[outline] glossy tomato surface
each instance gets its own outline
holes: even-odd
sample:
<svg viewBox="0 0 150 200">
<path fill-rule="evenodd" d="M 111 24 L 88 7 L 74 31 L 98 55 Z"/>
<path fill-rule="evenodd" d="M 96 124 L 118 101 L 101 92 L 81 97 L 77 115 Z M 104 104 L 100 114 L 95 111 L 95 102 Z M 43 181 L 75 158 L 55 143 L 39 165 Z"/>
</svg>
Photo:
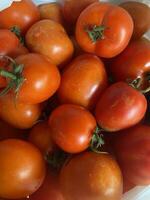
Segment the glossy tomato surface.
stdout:
<svg viewBox="0 0 150 200">
<path fill-rule="evenodd" d="M 27 142 L 20 140 L 13 139 L 9 139 L 0 142 L 0 161 L 1 165 L 0 166 L 0 196 L 4 198 L 13 199 L 18 198 L 23 198 L 35 192 L 41 185 L 44 179 L 45 175 L 45 164 L 42 156 L 39 150 L 31 144 Z"/>
<path fill-rule="evenodd" d="M 96 56 L 88 54 L 84 54 L 80 56 L 79 56 L 72 61 L 66 68 L 66 69 L 62 75 L 61 83 L 58 92 L 59 99 L 61 103 L 70 103 L 79 105 L 83 106 L 87 108 L 92 108 L 94 107 L 96 102 L 100 95 L 108 85 L 107 75 L 103 64 L 101 60 Z"/>
<path fill-rule="evenodd" d="M 101 57 L 108 58 L 114 57 L 120 53 L 125 49 L 129 42 L 131 38 L 133 31 L 133 21 L 131 17 L 128 13 L 127 11 L 120 7 L 112 4 L 106 3 L 97 2 L 89 6 L 82 12 L 77 21 L 76 28 L 76 37 L 77 41 L 84 51 L 88 52 L 93 53 Z"/>
<path fill-rule="evenodd" d="M 55 143 L 63 150 L 69 153 L 77 153 L 83 151 L 88 148 L 91 139 L 94 131 L 96 127 L 96 123 L 95 119 L 91 113 L 82 107 L 75 105 L 68 104 L 64 104 L 56 108 L 52 113 L 49 118 L 49 124 L 51 132 L 51 135 Z"/>
<path fill-rule="evenodd" d="M 85 152 L 83 153 L 75 156 L 69 161 L 64 166 L 61 171 L 60 178 L 60 182 L 63 194 L 65 199 L 68 200 L 84 200 L 82 199 L 91 200 L 121 200 L 122 196 L 122 175 L 119 167 L 116 161 L 108 154 L 102 153 L 98 154 L 93 152 Z"/>
</svg>

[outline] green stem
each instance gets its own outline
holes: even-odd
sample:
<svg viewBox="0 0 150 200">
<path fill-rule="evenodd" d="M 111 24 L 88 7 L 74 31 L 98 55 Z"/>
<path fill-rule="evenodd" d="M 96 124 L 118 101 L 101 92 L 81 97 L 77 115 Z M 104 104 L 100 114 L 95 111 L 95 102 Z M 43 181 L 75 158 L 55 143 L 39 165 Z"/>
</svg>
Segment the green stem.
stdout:
<svg viewBox="0 0 150 200">
<path fill-rule="evenodd" d="M 9 79 L 16 80 L 17 79 L 16 75 L 15 75 L 12 73 L 2 69 L 0 69 L 0 76 L 2 76 L 6 78 L 11 78 Z"/>
</svg>

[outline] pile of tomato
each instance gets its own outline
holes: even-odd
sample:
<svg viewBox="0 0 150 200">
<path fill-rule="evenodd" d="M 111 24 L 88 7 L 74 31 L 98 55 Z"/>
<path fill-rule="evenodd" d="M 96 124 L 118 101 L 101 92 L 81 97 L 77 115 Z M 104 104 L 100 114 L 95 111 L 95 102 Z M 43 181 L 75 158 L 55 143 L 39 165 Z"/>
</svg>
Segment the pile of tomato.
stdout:
<svg viewBox="0 0 150 200">
<path fill-rule="evenodd" d="M 24 0 L 17 2 L 13 2 L 10 7 L 0 12 L 0 199 L 41 200 L 121 200 L 123 193 L 138 185 L 150 185 L 150 117 L 149 113 L 150 89 L 150 41 L 144 35 L 150 28 L 150 8 L 145 4 L 131 1 L 119 5 L 115 5 L 95 0 L 61 0 L 56 3 L 43 4 L 38 7 L 30 0 Z"/>
</svg>

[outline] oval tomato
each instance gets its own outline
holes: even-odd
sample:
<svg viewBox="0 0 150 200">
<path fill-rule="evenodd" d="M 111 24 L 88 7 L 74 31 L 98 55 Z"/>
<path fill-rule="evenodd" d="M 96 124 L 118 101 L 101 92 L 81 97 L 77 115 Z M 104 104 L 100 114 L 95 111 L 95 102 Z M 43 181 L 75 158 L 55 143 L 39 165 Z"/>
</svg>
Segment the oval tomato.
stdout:
<svg viewBox="0 0 150 200">
<path fill-rule="evenodd" d="M 99 154 L 91 152 L 86 152 L 81 154 L 74 156 L 71 160 L 66 163 L 62 169 L 60 176 L 60 182 L 63 194 L 65 199 L 70 200 L 84 200 L 82 199 L 91 200 L 121 200 L 122 194 L 122 175 L 118 165 L 114 159 L 108 154 Z"/>
<path fill-rule="evenodd" d="M 2 11 L 0 11 L 0 28 L 4 28 L 9 29 L 13 27 L 14 26 L 16 26 L 20 28 L 22 32 L 28 31 L 26 30 L 33 24 L 40 19 L 40 14 L 38 9 L 31 0 L 22 0 L 18 2 L 13 2 L 11 6 L 8 8 Z"/>
<path fill-rule="evenodd" d="M 150 70 L 150 41 L 144 38 L 140 38 L 142 39 L 136 40 L 131 42 L 125 50 L 118 56 L 111 61 L 109 65 L 109 69 L 115 80 L 116 81 L 130 81 L 135 79 L 139 77 L 144 81 L 144 79 L 147 74 Z"/>
<path fill-rule="evenodd" d="M 88 148 L 89 145 L 94 131 L 96 127 L 96 122 L 94 118 L 91 113 L 82 107 L 75 105 L 68 104 L 64 104 L 64 105 L 57 107 L 52 113 L 49 118 L 49 124 L 51 132 L 51 135 L 55 143 L 63 150 L 69 153 L 77 153 L 83 151 Z"/>
<path fill-rule="evenodd" d="M 94 53 L 98 56 L 108 58 L 114 57 L 120 53 L 125 49 L 129 42 L 131 38 L 133 31 L 133 21 L 131 17 L 126 10 L 118 6 L 107 3 L 102 3 L 98 2 L 91 5 L 86 8 L 81 14 L 78 19 L 76 26 L 76 37 L 77 41 L 84 51 L 92 53 Z"/>
<path fill-rule="evenodd" d="M 145 125 L 138 125 L 134 127 L 120 132 L 114 140 L 113 143 L 114 149 L 121 168 L 123 172 L 124 177 L 126 178 L 132 183 L 136 185 L 149 185 L 150 183 L 150 162 L 149 158 L 150 144 L 150 127 Z"/>
<path fill-rule="evenodd" d="M 147 106 L 147 101 L 144 95 L 127 84 L 123 82 L 118 82 L 112 85 L 107 89 L 105 91 L 100 98 L 96 106 L 96 110 L 95 113 L 97 121 L 100 127 L 107 131 L 116 131 L 127 128 L 133 126 L 142 120 L 146 112 Z"/>
<path fill-rule="evenodd" d="M 41 185 L 44 179 L 45 175 L 45 163 L 39 150 L 35 147 L 29 143 L 21 140 L 11 139 L 7 140 L 5 140 L 0 142 L 0 174 L 0 195 L 1 197 L 10 199 L 17 198 L 23 198 L 35 192 Z"/>
<path fill-rule="evenodd" d="M 104 66 L 101 60 L 97 57 L 93 55 L 88 54 L 84 54 L 74 59 L 69 65 L 64 72 L 62 76 L 61 83 L 58 91 L 58 95 L 61 103 L 68 103 L 77 104 L 83 106 L 87 108 L 93 108 L 98 98 L 107 86 L 108 83 L 107 76 Z"/>
<path fill-rule="evenodd" d="M 45 19 L 46 20 L 42 20 L 34 24 L 28 31 L 26 35 L 26 43 L 28 47 L 31 51 L 35 52 L 48 56 L 53 63 L 57 65 L 63 64 L 68 61 L 71 57 L 73 53 L 73 45 L 66 32 L 62 25 L 54 21 Z"/>
<path fill-rule="evenodd" d="M 29 134 L 29 136 L 28 140 L 39 148 L 44 155 L 48 155 L 46 154 L 53 152 L 54 148 L 54 145 L 52 141 L 50 127 L 49 127 L 47 122 L 41 122 L 37 124 L 36 124 L 31 130 Z"/>
<path fill-rule="evenodd" d="M 24 104 L 16 102 L 15 103 L 15 98 L 13 95 L 9 94 L 6 95 L 0 98 L 0 118 L 13 126 L 20 129 L 27 129 L 32 127 L 36 122 L 39 118 L 41 114 L 42 109 L 42 105 L 38 104 L 32 105 Z"/>
<path fill-rule="evenodd" d="M 150 29 L 150 10 L 149 6 L 141 2 L 128 1 L 126 2 L 125 2 L 121 4 L 120 5 L 120 6 L 128 11 L 132 18 L 134 23 L 134 27 L 133 38 L 136 39 L 140 38 L 140 37 Z"/>
</svg>

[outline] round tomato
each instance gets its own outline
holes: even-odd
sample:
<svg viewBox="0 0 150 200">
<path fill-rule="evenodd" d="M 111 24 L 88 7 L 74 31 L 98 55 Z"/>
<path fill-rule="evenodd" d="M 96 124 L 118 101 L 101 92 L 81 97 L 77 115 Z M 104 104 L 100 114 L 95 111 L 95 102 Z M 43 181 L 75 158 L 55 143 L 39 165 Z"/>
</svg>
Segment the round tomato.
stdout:
<svg viewBox="0 0 150 200">
<path fill-rule="evenodd" d="M 32 127 L 36 122 L 39 118 L 41 114 L 42 109 L 42 105 L 39 104 L 31 105 L 19 103 L 16 101 L 14 95 L 8 94 L 7 95 L 0 97 L 0 118 L 13 126 L 20 129 L 27 129 Z"/>
<path fill-rule="evenodd" d="M 88 52 L 93 53 L 101 57 L 109 58 L 114 57 L 120 53 L 125 49 L 129 42 L 131 38 L 133 31 L 133 21 L 131 17 L 126 10 L 118 6 L 107 3 L 102 3 L 98 2 L 91 5 L 86 8 L 81 14 L 78 19 L 76 26 L 76 37 L 77 41 L 84 51 Z"/>
<path fill-rule="evenodd" d="M 53 152 L 54 148 L 54 145 L 52 141 L 50 127 L 49 127 L 47 122 L 41 122 L 37 124 L 31 129 L 31 130 L 29 134 L 29 141 L 38 147 L 44 155 L 48 155 L 46 154 Z"/>
<path fill-rule="evenodd" d="M 121 200 L 122 194 L 122 175 L 119 167 L 114 159 L 108 154 L 102 154 L 104 153 L 99 154 L 91 152 L 85 152 L 83 153 L 75 156 L 69 161 L 64 166 L 61 171 L 60 178 L 60 182 L 63 194 L 65 199 L 70 200 L 84 200 L 82 199 L 91 200 Z"/>
<path fill-rule="evenodd" d="M 140 2 L 128 1 L 126 2 L 125 2 L 121 4 L 120 5 L 120 6 L 128 11 L 132 18 L 134 23 L 134 27 L 133 38 L 136 39 L 140 38 L 140 37 L 150 29 L 150 10 L 149 6 L 145 4 Z"/>
<path fill-rule="evenodd" d="M 108 82 L 107 79 L 107 75 L 103 64 L 101 60 L 96 56 L 88 54 L 83 54 L 72 61 L 64 72 L 62 76 L 60 87 L 58 91 L 58 95 L 61 102 L 62 103 L 68 103 L 77 104 L 83 106 L 87 108 L 93 108 L 98 98 L 107 86 Z"/>
<path fill-rule="evenodd" d="M 41 185 L 43 182 L 45 175 L 45 163 L 41 154 L 38 149 L 29 143 L 21 140 L 13 139 L 9 139 L 0 142 L 0 195 L 1 197 L 11 199 L 18 198 L 23 198 L 28 196 L 35 192 Z"/>
<path fill-rule="evenodd" d="M 71 24 L 75 24 L 80 14 L 86 7 L 95 2 L 98 2 L 98 0 L 83 0 L 79 1 L 75 0 L 60 0 L 61 5 L 62 3 L 62 8 L 63 14 L 65 18 L 66 21 Z"/>
<path fill-rule="evenodd" d="M 58 107 L 54 110 L 50 116 L 49 120 L 49 124 L 51 132 L 51 135 L 55 143 L 63 150 L 69 153 L 77 153 L 83 151 L 88 148 L 89 145 L 94 131 L 96 127 L 96 123 L 95 119 L 90 112 L 85 109 L 82 107 L 75 105 L 68 104 L 64 104 L 64 105 Z"/>
<path fill-rule="evenodd" d="M 28 31 L 26 35 L 26 43 L 28 47 L 31 51 L 35 52 L 48 56 L 53 63 L 57 65 L 63 64 L 68 61 L 71 57 L 73 53 L 73 45 L 66 32 L 62 25 L 54 21 L 45 19 L 46 20 L 42 20 L 34 24 Z"/>
<path fill-rule="evenodd" d="M 20 0 L 22 1 L 14 2 L 13 2 L 11 6 L 8 8 L 2 11 L 0 11 L 0 28 L 4 28 L 9 29 L 15 26 L 19 27 L 23 33 L 24 32 L 27 31 L 30 26 L 40 19 L 40 14 L 38 9 L 31 0 Z"/>
<path fill-rule="evenodd" d="M 127 128 L 133 126 L 142 120 L 146 112 L 147 106 L 147 101 L 144 95 L 127 84 L 123 82 L 118 82 L 112 85 L 107 89 L 105 91 L 100 98 L 96 106 L 96 110 L 95 113 L 97 121 L 100 127 L 107 131 L 116 131 Z"/>
<path fill-rule="evenodd" d="M 138 125 L 134 127 L 123 131 L 122 131 L 117 135 L 113 141 L 113 144 L 117 158 L 123 173 L 125 179 L 129 180 L 132 183 L 136 185 L 149 185 L 150 183 L 150 161 L 149 157 L 150 147 L 150 126 L 142 125 Z"/>
<path fill-rule="evenodd" d="M 131 81 L 139 77 L 142 78 L 143 81 L 145 81 L 146 75 L 149 73 L 150 69 L 150 41 L 144 38 L 140 38 L 142 39 L 136 40 L 131 42 L 125 50 L 118 56 L 111 61 L 109 65 L 109 69 L 115 80 L 116 81 Z"/>
</svg>

